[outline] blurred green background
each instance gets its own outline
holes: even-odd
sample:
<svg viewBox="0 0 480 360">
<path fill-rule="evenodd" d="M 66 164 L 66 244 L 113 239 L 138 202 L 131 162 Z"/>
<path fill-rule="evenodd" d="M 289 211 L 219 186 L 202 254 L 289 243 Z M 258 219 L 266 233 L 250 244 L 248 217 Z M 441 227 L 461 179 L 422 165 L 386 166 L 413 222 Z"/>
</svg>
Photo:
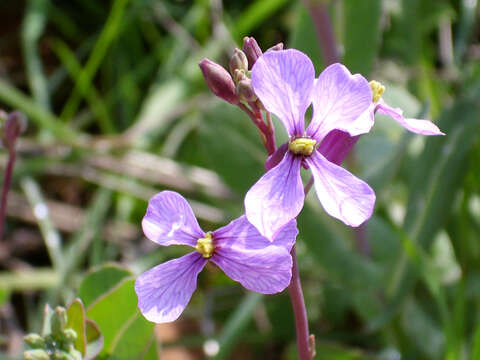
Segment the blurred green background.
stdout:
<svg viewBox="0 0 480 360">
<path fill-rule="evenodd" d="M 243 213 L 242 196 L 263 172 L 265 155 L 257 132 L 243 112 L 210 94 L 197 64 L 205 56 L 225 66 L 234 47 L 240 47 L 244 36 L 254 36 L 264 50 L 280 42 L 309 54 L 319 74 L 325 64 L 310 12 L 302 1 L 270 0 L 243 1 L 81 0 L 1 0 L 0 5 L 0 107 L 8 111 L 18 108 L 30 118 L 28 132 L 18 141 L 18 156 L 9 201 L 6 233 L 0 245 L 0 358 L 19 359 L 24 332 L 39 331 L 44 303 L 67 305 L 79 294 L 105 336 L 106 347 L 101 359 L 202 359 L 219 348 L 216 359 L 296 359 L 294 324 L 288 296 L 284 293 L 268 297 L 249 293 L 212 266 L 200 275 L 199 288 L 179 321 L 154 328 L 138 314 L 131 273 L 112 266 L 83 279 L 88 270 L 113 261 L 137 274 L 187 250 L 180 247 L 159 248 L 142 236 L 140 224 L 149 198 L 162 189 L 174 189 L 190 200 L 205 231 L 222 225 Z M 352 71 L 382 82 L 388 87 L 384 97 L 392 106 L 402 107 L 408 116 L 432 119 L 448 136 L 428 138 L 409 134 L 390 119 L 378 116 L 373 132 L 361 138 L 345 165 L 372 186 L 378 196 L 374 215 L 359 232 L 325 215 L 312 191 L 299 218 L 299 259 L 311 330 L 317 341 L 317 360 L 480 359 L 480 39 L 478 0 L 332 0 L 327 2 L 342 60 Z M 7 153 L 0 151 L 0 166 L 4 172 Z M 281 125 L 276 128 L 279 141 L 285 138 Z"/>
</svg>

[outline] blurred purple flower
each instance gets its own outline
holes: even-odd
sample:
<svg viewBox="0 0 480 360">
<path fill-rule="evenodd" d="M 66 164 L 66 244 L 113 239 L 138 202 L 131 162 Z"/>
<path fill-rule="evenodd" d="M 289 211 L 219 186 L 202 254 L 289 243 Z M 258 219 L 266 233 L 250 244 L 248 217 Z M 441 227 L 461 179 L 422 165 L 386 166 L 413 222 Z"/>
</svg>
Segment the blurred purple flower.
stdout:
<svg viewBox="0 0 480 360">
<path fill-rule="evenodd" d="M 285 289 L 290 283 L 292 262 L 290 252 L 298 232 L 296 225 L 296 221 L 292 221 L 279 232 L 274 245 L 259 233 L 255 227 L 250 224 L 244 215 L 212 233 L 201 230 L 190 206 L 181 195 L 170 191 L 163 191 L 152 198 L 149 203 L 146 214 L 142 222 L 143 231 L 148 238 L 160 245 L 187 245 L 193 247 L 196 251 L 177 259 L 171 260 L 157 266 L 140 275 L 137 279 L 135 285 L 140 311 L 150 321 L 158 323 L 173 321 L 180 316 L 190 299 L 197 285 L 197 276 L 209 259 L 218 266 L 232 279 L 239 282 L 247 289 L 266 294 L 276 293 Z"/>
<path fill-rule="evenodd" d="M 290 138 L 289 142 L 272 155 L 270 160 L 274 163 L 281 157 L 281 161 L 254 184 L 245 197 L 246 218 L 264 235 L 272 240 L 282 227 L 297 216 L 302 209 L 305 197 L 300 172 L 301 165 L 312 170 L 317 196 L 327 213 L 351 226 L 359 226 L 371 216 L 375 200 L 375 194 L 368 185 L 328 159 L 318 151 L 318 145 L 333 131 L 342 131 L 354 136 L 368 132 L 373 125 L 373 119 L 367 111 L 372 101 L 372 92 L 366 79 L 358 74 L 352 75 L 345 66 L 338 64 L 331 65 L 324 70 L 316 81 L 313 65 L 309 58 L 300 51 L 290 49 L 285 51 L 267 52 L 257 60 L 252 70 L 252 84 L 255 92 L 267 111 L 275 114 L 285 126 Z M 313 117 L 306 131 L 304 121 L 305 111 L 313 103 Z"/>
</svg>

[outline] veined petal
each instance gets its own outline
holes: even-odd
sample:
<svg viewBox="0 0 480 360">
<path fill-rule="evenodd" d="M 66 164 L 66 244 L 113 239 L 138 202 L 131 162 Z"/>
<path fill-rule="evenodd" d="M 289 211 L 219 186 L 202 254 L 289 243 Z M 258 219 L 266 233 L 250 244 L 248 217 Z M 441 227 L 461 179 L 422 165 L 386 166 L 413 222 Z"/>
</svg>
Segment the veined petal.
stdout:
<svg viewBox="0 0 480 360">
<path fill-rule="evenodd" d="M 142 227 L 145 234 L 149 239 L 161 245 L 166 246 L 174 244 L 182 244 L 195 246 L 198 238 L 202 238 L 204 233 L 199 226 L 197 221 L 190 206 L 184 198 L 176 192 L 168 191 L 164 191 L 155 195 L 149 202 L 146 214 L 142 221 Z"/>
<path fill-rule="evenodd" d="M 308 56 L 297 50 L 291 49 L 280 51 L 269 51 L 262 55 L 256 62 L 252 69 L 252 85 L 255 92 L 258 97 L 268 111 L 274 113 L 283 123 L 289 135 L 302 135 L 304 131 L 304 117 L 306 109 L 309 107 L 311 93 L 315 76 L 314 66 Z"/>
<path fill-rule="evenodd" d="M 346 170 L 341 167 L 330 162 L 317 151 L 308 158 L 306 160 L 309 165 L 314 177 L 314 183 L 317 195 L 322 205 L 328 214 L 344 222 L 345 224 L 356 227 L 360 225 L 368 219 L 372 214 L 375 201 L 375 194 L 368 184 L 357 178 Z"/>
<path fill-rule="evenodd" d="M 272 241 L 279 230 L 291 220 L 295 218 L 303 207 L 304 199 L 303 185 L 300 175 L 301 157 L 295 157 L 288 151 L 280 163 L 261 177 L 246 194 L 245 201 L 246 217 L 259 231 L 263 235 Z"/>
<path fill-rule="evenodd" d="M 279 230 L 273 241 L 273 243 L 265 237 L 260 234 L 256 227 L 249 222 L 245 215 L 244 215 L 229 223 L 229 224 L 213 232 L 213 237 L 215 240 L 216 249 L 221 249 L 233 247 L 246 250 L 262 249 L 272 245 L 283 247 L 289 252 L 295 242 L 298 231 L 296 224 L 296 219 L 292 220 Z"/>
<path fill-rule="evenodd" d="M 399 108 L 394 108 L 386 104 L 382 99 L 377 103 L 376 108 L 378 112 L 391 117 L 401 125 L 408 130 L 414 133 L 425 135 L 445 135 L 434 123 L 428 120 L 408 118 L 403 118 L 403 111 Z"/>
<path fill-rule="evenodd" d="M 279 292 L 283 290 L 289 285 L 291 278 L 292 259 L 288 250 L 282 247 L 272 245 L 259 250 L 248 250 L 237 247 L 222 247 L 217 249 L 211 260 L 224 271 L 227 276 L 234 280 L 239 282 L 247 289 L 261 293 L 267 294 L 271 294 Z"/>
<path fill-rule="evenodd" d="M 338 129 L 347 132 L 353 136 L 366 133 L 370 130 L 373 125 L 373 113 L 369 112 L 363 113 L 368 110 L 372 102 L 372 93 L 369 85 L 366 79 L 359 74 L 352 75 L 347 68 L 343 65 L 337 63 L 329 66 L 321 73 L 315 85 L 312 95 L 312 99 L 314 114 L 311 122 L 307 130 L 307 135 L 313 137 L 320 142 L 332 129 Z"/>
<path fill-rule="evenodd" d="M 360 135 L 352 137 L 347 133 L 340 130 L 333 130 L 324 138 L 317 150 L 329 161 L 339 166 L 344 160 L 350 151 L 356 143 Z"/>
<path fill-rule="evenodd" d="M 162 323 L 176 320 L 184 310 L 197 286 L 197 276 L 207 262 L 199 253 L 193 252 L 180 258 L 168 261 L 153 268 L 140 275 L 137 279 L 135 285 L 135 289 L 138 299 L 138 307 L 147 320 L 157 323 Z"/>
</svg>

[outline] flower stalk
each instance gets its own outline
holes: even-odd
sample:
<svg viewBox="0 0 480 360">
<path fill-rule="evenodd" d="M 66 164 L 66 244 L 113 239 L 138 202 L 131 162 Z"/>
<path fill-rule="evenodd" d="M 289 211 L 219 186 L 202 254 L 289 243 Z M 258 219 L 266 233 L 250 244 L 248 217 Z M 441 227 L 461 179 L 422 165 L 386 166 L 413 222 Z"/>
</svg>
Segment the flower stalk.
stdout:
<svg viewBox="0 0 480 360">
<path fill-rule="evenodd" d="M 3 122 L 1 132 L 1 144 L 8 150 L 8 157 L 6 170 L 4 173 L 4 177 L 2 187 L 2 192 L 0 206 L 0 242 L 3 237 L 4 228 L 6 213 L 6 209 L 8 194 L 10 188 L 16 156 L 16 141 L 20 134 L 24 132 L 26 128 L 26 119 L 24 115 L 17 111 L 8 114 L 0 110 L 0 118 Z"/>
</svg>

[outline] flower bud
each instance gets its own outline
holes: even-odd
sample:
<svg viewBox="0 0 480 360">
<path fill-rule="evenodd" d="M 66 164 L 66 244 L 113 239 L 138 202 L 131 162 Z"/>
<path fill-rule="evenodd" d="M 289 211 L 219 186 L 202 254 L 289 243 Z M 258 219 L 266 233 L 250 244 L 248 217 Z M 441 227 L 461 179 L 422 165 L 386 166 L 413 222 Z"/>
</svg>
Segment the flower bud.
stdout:
<svg viewBox="0 0 480 360">
<path fill-rule="evenodd" d="M 235 70 L 233 79 L 235 84 L 242 80 L 248 78 L 244 70 L 242 69 L 239 69 Z"/>
<path fill-rule="evenodd" d="M 52 360 L 73 360 L 73 358 L 68 354 L 63 351 L 59 350 L 56 350 L 52 355 Z"/>
<path fill-rule="evenodd" d="M 67 321 L 67 314 L 65 308 L 58 306 L 57 308 L 56 306 L 54 313 L 52 314 L 51 321 L 52 335 L 57 336 L 61 336 L 66 325 Z"/>
<path fill-rule="evenodd" d="M 257 98 L 255 94 L 251 83 L 251 79 L 246 78 L 242 80 L 240 80 L 237 84 L 237 94 L 241 101 L 250 102 L 254 102 Z"/>
<path fill-rule="evenodd" d="M 230 75 L 223 67 L 218 64 L 213 62 L 208 59 L 203 59 L 199 64 L 207 85 L 209 88 L 215 95 L 232 104 L 238 104 L 239 100 L 236 94 L 235 85 Z"/>
<path fill-rule="evenodd" d="M 33 333 L 26 335 L 24 338 L 25 343 L 29 345 L 30 347 L 35 348 L 44 348 L 45 346 L 45 340 L 40 335 Z"/>
<path fill-rule="evenodd" d="M 244 52 L 240 49 L 236 48 L 229 62 L 229 66 L 230 72 L 233 76 L 236 70 L 242 70 L 247 71 L 248 69 L 248 61 L 246 56 Z"/>
<path fill-rule="evenodd" d="M 49 355 L 45 350 L 41 349 L 34 349 L 36 350 L 31 350 L 25 351 L 23 355 L 25 360 L 50 360 L 50 356 Z"/>
<path fill-rule="evenodd" d="M 6 148 L 10 149 L 13 147 L 18 136 L 26 130 L 27 125 L 27 121 L 25 116 L 21 112 L 15 111 L 8 115 L 3 127 L 2 136 L 2 142 Z M 0 114 L 0 117 L 3 117 L 2 114 Z"/>
<path fill-rule="evenodd" d="M 269 51 L 279 51 L 284 49 L 284 44 L 281 42 L 273 46 L 266 50 Z"/>
<path fill-rule="evenodd" d="M 248 69 L 250 70 L 253 66 L 256 61 L 262 54 L 262 52 L 258 44 L 254 38 L 252 37 L 244 37 L 243 40 L 243 51 L 245 54 L 248 60 Z"/>
<path fill-rule="evenodd" d="M 77 335 L 76 331 L 70 328 L 63 330 L 63 334 L 66 342 L 73 343 L 77 339 Z"/>
</svg>

